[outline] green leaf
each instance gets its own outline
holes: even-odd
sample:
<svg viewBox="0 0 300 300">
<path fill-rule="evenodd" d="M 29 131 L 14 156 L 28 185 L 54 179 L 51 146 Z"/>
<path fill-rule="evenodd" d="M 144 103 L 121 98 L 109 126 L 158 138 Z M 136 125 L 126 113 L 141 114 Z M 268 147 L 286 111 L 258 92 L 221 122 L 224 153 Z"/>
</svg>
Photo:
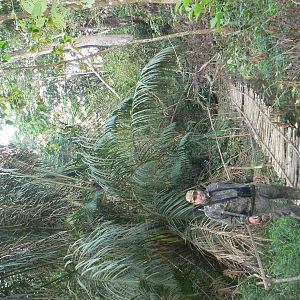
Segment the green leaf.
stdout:
<svg viewBox="0 0 300 300">
<path fill-rule="evenodd" d="M 217 22 L 216 23 L 216 28 L 219 33 L 221 30 L 221 24 L 223 17 L 223 12 L 218 12 L 216 15 Z"/>
<path fill-rule="evenodd" d="M 21 6 L 24 10 L 30 14 L 31 14 L 35 4 L 35 1 L 25 0 L 21 0 L 20 2 Z"/>
<path fill-rule="evenodd" d="M 186 7 L 184 8 L 188 7 L 191 2 L 191 0 L 183 0 L 182 3 L 183 7 Z"/>
<path fill-rule="evenodd" d="M 36 27 L 38 26 L 34 24 L 30 24 L 29 29 L 28 27 L 28 32 L 34 33 L 35 31 L 35 33 L 40 31 L 40 28 Z"/>
<path fill-rule="evenodd" d="M 0 46 L 1 50 L 4 50 L 7 46 L 8 42 L 7 44 L 7 41 L 3 40 L 0 41 Z"/>
<path fill-rule="evenodd" d="M 51 8 L 51 18 L 54 24 L 58 29 L 62 29 L 66 27 L 66 20 L 67 10 L 61 5 L 56 1 L 57 2 L 54 2 Z"/>
<path fill-rule="evenodd" d="M 71 42 L 72 41 L 72 37 L 68 35 L 65 35 L 64 38 L 66 42 Z"/>
<path fill-rule="evenodd" d="M 41 16 L 46 11 L 47 7 L 47 0 L 21 0 L 20 3 L 22 8 L 27 12 L 32 15 L 33 18 L 37 18 Z"/>
<path fill-rule="evenodd" d="M 64 34 L 62 38 L 60 40 L 61 43 L 71 42 L 72 40 L 72 36 L 68 35 L 69 34 Z"/>
<path fill-rule="evenodd" d="M 42 15 L 42 7 L 40 2 L 36 2 L 34 6 L 31 13 L 32 17 L 33 18 L 35 19 L 41 17 Z"/>
<path fill-rule="evenodd" d="M 217 17 L 216 16 L 214 17 L 210 20 L 210 26 L 211 28 L 215 28 L 217 23 Z"/>
<path fill-rule="evenodd" d="M 40 16 L 36 21 L 36 25 L 38 28 L 42 28 L 44 25 L 46 21 L 46 18 L 42 16 Z"/>
<path fill-rule="evenodd" d="M 60 148 L 59 144 L 58 144 L 54 143 L 56 144 L 51 144 L 50 147 L 55 151 L 56 151 Z"/>
<path fill-rule="evenodd" d="M 194 13 L 195 15 L 197 21 L 199 17 L 201 13 L 201 10 L 202 12 L 204 6 L 203 5 L 202 3 L 195 3 L 193 7 L 193 8 Z"/>
<path fill-rule="evenodd" d="M 175 7 L 175 11 L 180 13 L 181 9 L 182 11 L 183 4 L 182 6 L 182 1 L 178 1 L 180 2 L 177 2 Z"/>
<path fill-rule="evenodd" d="M 6 53 L 3 57 L 3 60 L 6 62 L 10 60 L 11 58 L 11 56 L 7 54 Z"/>
</svg>

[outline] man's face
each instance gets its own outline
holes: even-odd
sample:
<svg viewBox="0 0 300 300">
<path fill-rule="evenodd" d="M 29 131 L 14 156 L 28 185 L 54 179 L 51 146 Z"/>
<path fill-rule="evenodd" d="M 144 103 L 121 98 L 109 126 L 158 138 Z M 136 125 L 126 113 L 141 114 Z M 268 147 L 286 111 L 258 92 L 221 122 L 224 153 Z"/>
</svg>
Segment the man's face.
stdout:
<svg viewBox="0 0 300 300">
<path fill-rule="evenodd" d="M 196 190 L 194 190 L 193 193 L 193 202 L 191 202 L 195 205 L 201 204 L 206 198 L 206 194 L 204 192 Z"/>
</svg>

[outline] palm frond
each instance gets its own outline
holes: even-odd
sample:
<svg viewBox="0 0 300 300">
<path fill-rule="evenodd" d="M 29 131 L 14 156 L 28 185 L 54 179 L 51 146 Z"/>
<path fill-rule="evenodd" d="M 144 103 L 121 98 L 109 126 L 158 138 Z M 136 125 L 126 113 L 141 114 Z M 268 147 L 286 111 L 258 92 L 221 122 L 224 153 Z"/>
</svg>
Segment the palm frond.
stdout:
<svg viewBox="0 0 300 300">
<path fill-rule="evenodd" d="M 68 265 L 75 264 L 76 278 L 75 278 L 81 287 L 83 292 L 88 294 L 90 298 L 101 297 L 104 299 L 144 299 L 145 295 L 158 295 L 164 290 L 170 294 L 172 290 L 176 290 L 176 282 L 173 276 L 170 268 L 159 255 L 155 253 L 155 248 L 153 243 L 149 239 L 150 235 L 155 233 L 147 224 L 142 224 L 134 226 L 124 226 L 116 225 L 110 222 L 103 222 L 90 235 L 86 236 L 79 240 L 70 248 L 68 257 L 66 257 Z"/>
<path fill-rule="evenodd" d="M 166 101 L 170 96 L 167 92 L 168 79 L 172 76 L 169 75 L 175 71 L 170 69 L 176 65 L 176 60 L 174 50 L 173 48 L 166 48 L 156 55 L 142 70 L 133 98 L 132 109 L 132 120 L 131 120 L 133 135 L 138 135 L 150 134 L 153 136 L 161 126 L 164 126 L 167 116 L 167 110 L 168 104 Z"/>
<path fill-rule="evenodd" d="M 168 220 L 183 220 L 186 222 L 193 219 L 195 216 L 192 206 L 186 204 L 184 200 L 184 193 L 181 191 L 179 192 L 175 190 L 167 191 L 165 190 L 156 195 L 153 201 L 155 205 L 156 209 L 162 216 Z M 199 214 L 196 215 L 199 216 Z"/>
<path fill-rule="evenodd" d="M 187 235 L 187 239 L 201 252 L 207 252 L 211 254 L 215 257 L 222 263 L 232 270 L 244 271 L 252 273 L 259 273 L 256 261 L 255 255 L 252 250 L 253 246 L 246 230 L 241 228 L 225 227 L 204 217 L 201 222 L 193 223 Z M 257 243 L 262 243 L 263 240 L 258 232 L 255 231 L 254 238 Z"/>
</svg>

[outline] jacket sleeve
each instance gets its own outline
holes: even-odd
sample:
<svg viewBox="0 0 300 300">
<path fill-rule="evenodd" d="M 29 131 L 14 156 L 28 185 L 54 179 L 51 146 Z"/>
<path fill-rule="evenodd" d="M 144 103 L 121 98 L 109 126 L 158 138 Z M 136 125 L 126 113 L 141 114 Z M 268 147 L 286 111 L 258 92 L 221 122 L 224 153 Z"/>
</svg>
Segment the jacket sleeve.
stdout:
<svg viewBox="0 0 300 300">
<path fill-rule="evenodd" d="M 253 177 L 255 176 L 249 175 L 251 176 L 244 175 L 246 176 L 236 177 L 232 179 L 232 182 L 239 183 L 252 183 L 253 181 Z"/>
<path fill-rule="evenodd" d="M 204 208 L 205 215 L 209 218 L 224 225 L 230 225 L 235 226 L 237 225 L 248 224 L 248 216 L 235 216 L 231 215 L 218 206 L 216 205 L 212 205 L 214 206 L 208 206 Z"/>
<path fill-rule="evenodd" d="M 242 184 L 253 183 L 253 176 L 249 175 L 251 176 L 247 176 L 235 177 L 230 180 L 226 181 L 219 181 L 219 183 L 227 184 L 231 184 L 242 183 Z"/>
</svg>

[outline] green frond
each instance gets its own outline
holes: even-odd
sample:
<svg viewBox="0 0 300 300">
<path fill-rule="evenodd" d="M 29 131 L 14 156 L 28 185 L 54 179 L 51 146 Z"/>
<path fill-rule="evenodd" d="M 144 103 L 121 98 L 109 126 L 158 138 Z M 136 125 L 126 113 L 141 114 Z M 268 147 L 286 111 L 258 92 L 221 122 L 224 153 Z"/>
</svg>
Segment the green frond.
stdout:
<svg viewBox="0 0 300 300">
<path fill-rule="evenodd" d="M 173 148 L 174 148 L 174 143 L 176 146 L 176 141 L 179 137 L 179 133 L 176 130 L 176 123 L 172 123 L 163 128 L 159 138 L 157 142 L 158 146 L 162 149 L 164 149 L 167 151 L 168 151 Z"/>
<path fill-rule="evenodd" d="M 173 48 L 166 48 L 159 53 L 143 68 L 133 97 L 132 110 L 132 126 L 133 134 L 149 134 L 154 135 L 158 128 L 163 124 L 164 124 L 167 118 L 166 111 L 169 104 L 166 101 L 170 95 L 166 94 L 166 87 L 168 84 L 168 79 L 170 76 L 170 72 L 175 72 L 170 68 L 176 66 L 176 60 L 174 50 Z"/>
<path fill-rule="evenodd" d="M 174 220 L 182 220 L 186 221 L 190 220 L 194 218 L 193 211 L 193 207 L 187 204 L 186 203 L 183 192 L 179 192 L 174 190 L 175 191 L 163 191 L 156 196 L 153 201 L 154 201 L 156 208 L 160 215 L 167 219 Z"/>
<path fill-rule="evenodd" d="M 110 117 L 109 118 L 105 120 L 104 131 L 105 135 L 109 132 L 116 132 L 122 128 L 127 128 L 130 124 L 130 120 L 132 107 L 132 103 L 133 99 L 131 98 L 126 98 L 120 103 L 116 109 L 112 112 Z"/>
<path fill-rule="evenodd" d="M 66 258 L 68 266 L 75 263 L 76 274 L 75 279 L 79 284 L 84 292 L 93 298 L 98 297 L 105 299 L 145 299 L 155 294 L 159 295 L 164 291 L 171 293 L 172 290 L 176 290 L 176 283 L 169 265 L 165 263 L 161 256 L 155 253 L 155 248 L 153 243 L 149 240 L 149 236 L 154 233 L 154 229 L 150 229 L 147 224 L 142 224 L 134 226 L 124 226 L 116 225 L 110 222 L 103 222 L 90 234 L 77 241 L 70 249 Z"/>
</svg>

